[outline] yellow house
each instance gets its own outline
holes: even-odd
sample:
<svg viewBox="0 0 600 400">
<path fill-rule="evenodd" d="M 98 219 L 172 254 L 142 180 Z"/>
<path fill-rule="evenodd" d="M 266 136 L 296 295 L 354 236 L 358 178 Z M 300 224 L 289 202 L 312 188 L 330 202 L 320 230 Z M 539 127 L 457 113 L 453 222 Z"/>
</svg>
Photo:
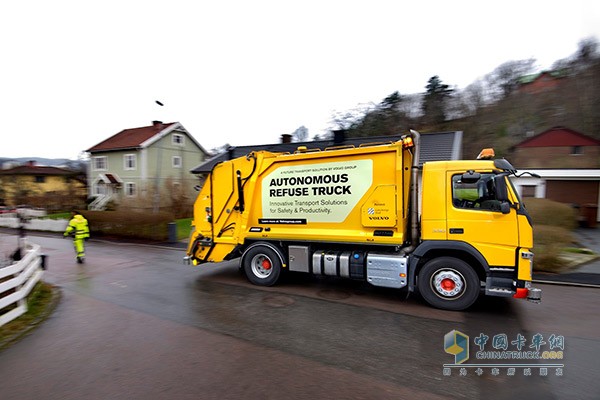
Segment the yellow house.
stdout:
<svg viewBox="0 0 600 400">
<path fill-rule="evenodd" d="M 72 208 L 84 208 L 87 195 L 87 187 L 84 174 L 78 171 L 48 166 L 37 166 L 33 161 L 27 164 L 4 170 L 0 170 L 0 205 L 13 206 L 24 204 L 36 207 L 40 207 L 50 210 L 68 210 Z"/>
</svg>

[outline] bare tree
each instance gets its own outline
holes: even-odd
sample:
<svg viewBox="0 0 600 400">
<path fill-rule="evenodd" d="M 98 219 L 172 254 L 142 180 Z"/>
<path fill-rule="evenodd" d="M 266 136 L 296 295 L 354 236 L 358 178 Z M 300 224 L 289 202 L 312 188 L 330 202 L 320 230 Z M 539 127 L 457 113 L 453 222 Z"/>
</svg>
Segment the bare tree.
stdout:
<svg viewBox="0 0 600 400">
<path fill-rule="evenodd" d="M 494 100 L 499 100 L 505 98 L 515 90 L 518 86 L 521 78 L 534 72 L 536 60 L 532 58 L 523 60 L 509 61 L 502 64 L 485 77 L 489 92 Z"/>
<path fill-rule="evenodd" d="M 295 142 L 302 142 L 307 140 L 309 136 L 309 130 L 303 125 L 298 128 L 292 133 L 292 141 Z"/>
<path fill-rule="evenodd" d="M 488 103 L 488 96 L 486 90 L 485 84 L 480 78 L 468 86 L 458 94 L 461 102 L 464 115 L 474 115 L 482 108 Z"/>
</svg>

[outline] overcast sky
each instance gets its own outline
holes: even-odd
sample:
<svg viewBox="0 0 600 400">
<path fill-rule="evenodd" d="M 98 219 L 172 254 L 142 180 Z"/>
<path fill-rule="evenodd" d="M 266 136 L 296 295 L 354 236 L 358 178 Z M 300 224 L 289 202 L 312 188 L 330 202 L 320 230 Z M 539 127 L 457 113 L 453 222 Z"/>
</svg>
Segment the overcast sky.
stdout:
<svg viewBox="0 0 600 400">
<path fill-rule="evenodd" d="M 468 1 L 329 0 L 277 1 L 258 0 L 202 1 L 89 1 L 36 0 L 30 1 L 3 1 L 0 5 L 0 102 L 1 128 L 0 157 L 29 157 L 74 158 L 87 149 L 123 129 L 150 125 L 152 120 L 179 121 L 207 150 L 227 143 L 237 145 L 278 142 L 281 134 L 290 133 L 304 124 L 312 137 L 329 129 L 333 112 L 351 110 L 359 104 L 378 102 L 395 90 L 403 94 L 422 92 L 430 76 L 439 75 L 443 82 L 462 89 L 506 61 L 535 58 L 540 69 L 549 68 L 554 61 L 574 54 L 581 39 L 592 36 L 600 39 L 600 0 L 543 1 L 506 0 L 502 2 Z"/>
</svg>

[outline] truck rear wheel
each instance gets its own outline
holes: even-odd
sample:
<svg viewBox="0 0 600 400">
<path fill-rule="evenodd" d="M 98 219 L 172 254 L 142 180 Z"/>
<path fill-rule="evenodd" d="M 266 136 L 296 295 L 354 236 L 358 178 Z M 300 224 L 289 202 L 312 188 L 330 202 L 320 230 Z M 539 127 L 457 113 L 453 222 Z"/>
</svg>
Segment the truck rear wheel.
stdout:
<svg viewBox="0 0 600 400">
<path fill-rule="evenodd" d="M 281 274 L 283 256 L 278 248 L 266 243 L 257 243 L 247 249 L 242 256 L 241 260 L 241 264 L 248 279 L 254 284 L 262 286 L 272 286 L 277 282 Z"/>
<path fill-rule="evenodd" d="M 480 291 L 480 281 L 477 274 L 470 265 L 459 259 L 451 257 L 439 257 L 431 260 L 425 264 L 419 273 L 418 280 L 418 289 L 422 296 L 431 306 L 442 309 L 449 310 L 463 310 L 471 306 L 478 298 Z"/>
</svg>

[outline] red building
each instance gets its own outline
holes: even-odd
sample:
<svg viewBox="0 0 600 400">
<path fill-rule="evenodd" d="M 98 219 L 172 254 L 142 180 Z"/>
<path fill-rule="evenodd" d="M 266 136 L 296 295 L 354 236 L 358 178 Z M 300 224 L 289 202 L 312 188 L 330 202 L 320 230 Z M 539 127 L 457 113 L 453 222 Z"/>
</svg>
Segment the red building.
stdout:
<svg viewBox="0 0 600 400">
<path fill-rule="evenodd" d="M 518 91 L 523 93 L 534 94 L 549 90 L 555 89 L 560 83 L 560 81 L 564 76 L 558 71 L 545 71 L 540 73 L 526 76 L 521 78 L 519 84 Z"/>
<path fill-rule="evenodd" d="M 537 135 L 527 139 L 512 147 L 513 153 L 511 157 L 511 162 L 520 168 L 600 168 L 600 140 L 585 135 L 568 128 L 562 127 L 554 127 Z"/>
<path fill-rule="evenodd" d="M 513 154 L 510 158 L 512 164 L 520 170 L 527 170 L 540 175 L 541 179 L 524 177 L 516 180 L 516 184 L 522 196 L 545 198 L 579 207 L 583 217 L 591 212 L 596 214 L 596 221 L 600 220 L 600 214 L 597 210 L 600 205 L 600 140 L 585 135 L 565 127 L 555 127 L 523 141 L 512 148 Z"/>
</svg>

